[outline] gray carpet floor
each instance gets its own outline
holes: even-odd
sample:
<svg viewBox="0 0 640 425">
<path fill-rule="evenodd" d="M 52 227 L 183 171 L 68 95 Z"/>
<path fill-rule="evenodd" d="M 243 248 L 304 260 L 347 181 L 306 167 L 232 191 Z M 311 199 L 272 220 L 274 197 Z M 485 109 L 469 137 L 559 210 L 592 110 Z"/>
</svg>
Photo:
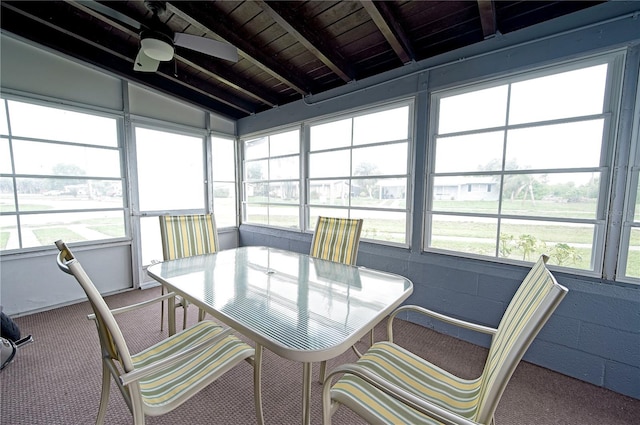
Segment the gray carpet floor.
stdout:
<svg viewBox="0 0 640 425">
<path fill-rule="evenodd" d="M 22 347 L 11 364 L 0 373 L 0 425 L 35 424 L 94 424 L 100 395 L 100 363 L 98 342 L 94 324 L 85 317 L 91 312 L 89 304 L 85 302 L 15 319 L 23 335 L 32 334 L 36 342 Z M 496 425 L 558 424 L 607 425 L 640 424 L 640 401 L 577 380 L 525 362 L 521 362 L 505 391 L 496 413 Z M 243 363 L 171 413 L 146 419 L 148 424 L 256 424 L 252 388 L 252 370 L 250 365 Z M 398 321 L 394 329 L 395 341 L 455 374 L 469 378 L 479 376 L 487 350 L 408 322 Z M 266 424 L 295 424 L 301 421 L 301 394 L 302 366 L 265 350 L 263 362 L 263 402 Z M 156 306 L 118 318 L 133 353 L 167 336 L 159 330 L 159 310 Z M 105 424 L 128 424 L 132 422 L 129 412 L 117 388 L 113 385 Z M 159 294 L 159 288 L 137 290 L 107 297 L 108 304 L 113 308 L 144 300 Z M 314 382 L 312 386 L 312 424 L 321 424 L 321 386 L 317 381 L 318 365 L 314 365 Z M 333 424 L 363 424 L 362 420 L 343 406 L 334 416 Z M 355 361 L 355 354 L 350 350 L 328 364 L 329 369 L 337 364 Z M 376 328 L 376 340 L 384 339 L 386 335 L 385 322 Z M 197 320 L 197 308 L 190 307 L 189 322 Z"/>
</svg>

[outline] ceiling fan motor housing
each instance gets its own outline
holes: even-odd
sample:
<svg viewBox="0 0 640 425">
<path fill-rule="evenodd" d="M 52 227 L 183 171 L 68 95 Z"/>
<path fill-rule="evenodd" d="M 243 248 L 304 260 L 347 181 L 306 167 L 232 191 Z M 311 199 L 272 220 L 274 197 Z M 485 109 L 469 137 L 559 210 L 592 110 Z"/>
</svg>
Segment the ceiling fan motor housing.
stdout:
<svg viewBox="0 0 640 425">
<path fill-rule="evenodd" d="M 164 1 L 145 0 L 144 4 L 153 15 L 151 20 L 148 25 L 148 29 L 144 29 L 140 34 L 141 48 L 145 55 L 153 59 L 160 61 L 168 61 L 172 59 L 174 55 L 174 47 L 173 32 L 165 25 L 160 22 L 159 15 L 164 13 L 166 9 L 166 5 Z"/>
<path fill-rule="evenodd" d="M 168 61 L 172 59 L 174 54 L 174 45 L 172 37 L 160 31 L 154 30 L 145 30 L 140 33 L 141 43 L 141 47 L 145 55 L 153 59 L 160 61 Z"/>
</svg>

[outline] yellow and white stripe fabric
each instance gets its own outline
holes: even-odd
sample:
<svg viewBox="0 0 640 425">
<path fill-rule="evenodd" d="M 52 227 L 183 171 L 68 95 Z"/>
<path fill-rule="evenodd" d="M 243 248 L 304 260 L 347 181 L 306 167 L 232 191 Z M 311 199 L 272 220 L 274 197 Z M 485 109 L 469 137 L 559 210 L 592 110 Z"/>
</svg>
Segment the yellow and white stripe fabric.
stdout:
<svg viewBox="0 0 640 425">
<path fill-rule="evenodd" d="M 378 375 L 388 382 L 420 398 L 434 403 L 468 418 L 472 418 L 475 414 L 480 386 L 480 379 L 468 380 L 457 377 L 395 344 L 388 342 L 377 342 L 357 362 L 357 364 Z M 346 374 L 331 388 L 331 398 L 349 407 L 371 423 L 398 424 L 439 424 L 440 422 L 418 412 L 353 375 Z"/>
<path fill-rule="evenodd" d="M 318 219 L 312 242 L 310 254 L 312 257 L 350 265 L 355 265 L 357 258 L 360 236 L 363 223 L 363 219 L 350 219 L 327 217 L 320 216 Z"/>
<path fill-rule="evenodd" d="M 139 381 L 140 389 L 144 404 L 151 409 L 162 411 L 163 406 L 174 408 L 177 401 L 182 397 L 191 393 L 196 389 L 210 383 L 209 376 L 214 375 L 220 376 L 239 362 L 253 356 L 254 349 L 233 335 L 229 335 L 198 354 L 179 364 L 172 365 Z M 154 363 L 173 354 L 179 353 L 207 339 L 212 338 L 225 329 L 210 321 L 201 321 L 194 326 L 142 351 L 132 357 L 135 369 Z"/>
<path fill-rule="evenodd" d="M 557 283 L 545 265 L 547 257 L 542 255 L 524 279 L 506 310 L 493 338 L 482 375 L 473 381 L 457 377 L 391 342 L 380 342 L 373 345 L 357 362 L 360 367 L 378 376 L 387 382 L 424 400 L 478 423 L 490 423 L 497 404 L 510 377 L 529 345 L 568 290 Z M 439 424 L 437 420 L 417 411 L 347 371 L 331 389 L 331 399 L 347 406 L 371 423 L 400 424 Z"/>
<path fill-rule="evenodd" d="M 480 400 L 481 408 L 483 404 L 492 401 L 486 396 L 496 390 L 492 387 L 498 384 L 499 372 L 514 361 L 514 349 L 519 349 L 522 343 L 519 339 L 524 331 L 525 326 L 530 325 L 530 318 L 541 308 L 548 307 L 551 303 L 549 296 L 553 287 L 558 284 L 545 265 L 547 257 L 541 256 L 529 272 L 513 297 L 502 318 L 497 331 L 493 338 L 483 373 L 483 383 Z M 519 361 L 524 353 L 521 353 L 515 361 Z"/>
<path fill-rule="evenodd" d="M 218 237 L 214 214 L 197 214 L 195 215 L 159 216 L 164 260 L 169 260 L 217 252 L 219 250 L 218 245 Z"/>
</svg>

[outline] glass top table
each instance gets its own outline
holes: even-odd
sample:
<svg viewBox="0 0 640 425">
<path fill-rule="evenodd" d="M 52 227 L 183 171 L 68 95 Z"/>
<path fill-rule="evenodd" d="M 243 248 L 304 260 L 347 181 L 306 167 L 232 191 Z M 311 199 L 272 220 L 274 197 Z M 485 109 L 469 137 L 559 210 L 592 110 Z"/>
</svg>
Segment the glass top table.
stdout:
<svg viewBox="0 0 640 425">
<path fill-rule="evenodd" d="M 410 280 L 399 275 L 312 258 L 308 255 L 266 247 L 242 247 L 211 254 L 168 261 L 150 266 L 147 271 L 150 276 L 256 343 L 256 364 L 261 360 L 262 346 L 285 358 L 303 363 L 303 423 L 309 423 L 309 409 L 311 373 L 311 363 L 330 359 L 342 354 L 406 299 L 414 290 Z"/>
</svg>

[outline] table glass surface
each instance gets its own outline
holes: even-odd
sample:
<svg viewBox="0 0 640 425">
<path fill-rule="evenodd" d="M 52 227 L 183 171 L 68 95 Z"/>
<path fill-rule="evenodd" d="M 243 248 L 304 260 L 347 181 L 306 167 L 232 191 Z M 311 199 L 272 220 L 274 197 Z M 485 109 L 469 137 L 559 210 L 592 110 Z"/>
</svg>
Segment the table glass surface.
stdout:
<svg viewBox="0 0 640 425">
<path fill-rule="evenodd" d="M 317 352 L 312 361 L 328 359 L 342 352 L 410 295 L 412 291 L 412 281 L 399 275 L 312 258 L 307 255 L 266 247 L 243 247 L 211 254 L 168 261 L 150 266 L 148 270 L 149 275 L 166 284 L 240 332 L 268 346 L 274 344 L 284 349 L 286 357 L 297 360 L 292 353 L 298 351 L 306 353 L 305 360 L 310 358 L 308 352 Z"/>
</svg>

